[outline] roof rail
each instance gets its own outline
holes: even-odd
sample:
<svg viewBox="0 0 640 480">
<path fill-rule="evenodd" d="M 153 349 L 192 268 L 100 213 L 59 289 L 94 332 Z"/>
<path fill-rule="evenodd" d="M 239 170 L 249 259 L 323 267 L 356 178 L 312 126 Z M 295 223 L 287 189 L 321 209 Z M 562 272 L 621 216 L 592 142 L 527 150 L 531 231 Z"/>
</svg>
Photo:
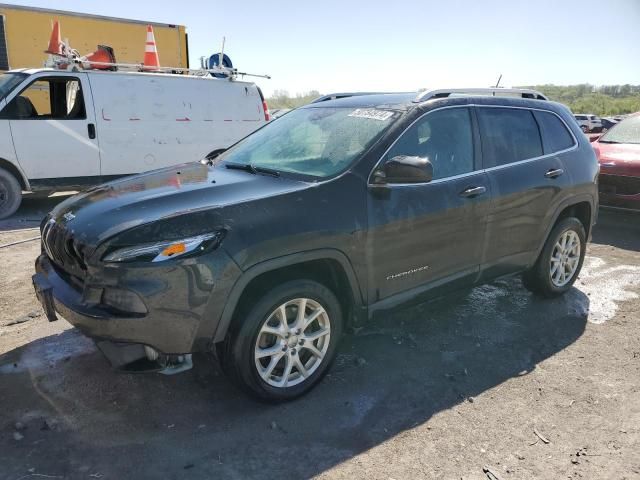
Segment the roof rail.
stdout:
<svg viewBox="0 0 640 480">
<path fill-rule="evenodd" d="M 334 93 L 323 95 L 315 99 L 311 103 L 317 103 L 325 101 L 338 99 L 347 98 L 355 96 L 372 95 L 385 94 L 392 93 L 393 92 L 337 92 L 339 93 Z"/>
<path fill-rule="evenodd" d="M 413 101 L 417 103 L 436 98 L 445 98 L 453 95 L 468 96 L 519 96 L 523 98 L 543 100 L 549 99 L 539 91 L 529 89 L 511 88 L 503 88 L 497 87 L 495 88 L 458 88 L 446 89 L 426 90 L 419 93 Z"/>
</svg>

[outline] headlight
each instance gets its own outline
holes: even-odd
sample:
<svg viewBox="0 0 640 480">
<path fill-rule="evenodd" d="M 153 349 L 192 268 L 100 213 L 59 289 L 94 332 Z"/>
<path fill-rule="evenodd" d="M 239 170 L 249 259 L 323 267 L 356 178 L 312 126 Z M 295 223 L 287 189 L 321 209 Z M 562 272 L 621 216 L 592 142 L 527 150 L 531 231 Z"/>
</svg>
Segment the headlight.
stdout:
<svg viewBox="0 0 640 480">
<path fill-rule="evenodd" d="M 159 262 L 186 255 L 196 253 L 215 248 L 220 242 L 222 235 L 220 232 L 215 232 L 196 236 L 176 241 L 168 241 L 151 243 L 128 247 L 120 248 L 109 253 L 103 257 L 103 261 L 109 263 L 136 262 L 144 261 L 151 262 Z"/>
</svg>

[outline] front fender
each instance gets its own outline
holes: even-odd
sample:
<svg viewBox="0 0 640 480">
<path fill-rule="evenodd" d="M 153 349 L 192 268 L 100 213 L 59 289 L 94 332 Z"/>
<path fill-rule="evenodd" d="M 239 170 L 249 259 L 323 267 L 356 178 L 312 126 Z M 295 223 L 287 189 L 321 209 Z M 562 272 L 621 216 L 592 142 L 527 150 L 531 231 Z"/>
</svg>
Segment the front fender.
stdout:
<svg viewBox="0 0 640 480">
<path fill-rule="evenodd" d="M 251 281 L 262 274 L 313 260 L 335 260 L 341 265 L 348 281 L 355 304 L 356 311 L 361 309 L 365 303 L 362 290 L 352 265 L 347 256 L 341 251 L 334 249 L 316 249 L 318 250 L 305 251 L 274 258 L 257 264 L 244 271 L 234 284 L 221 311 L 220 306 L 210 303 L 207 308 L 207 314 L 215 317 L 219 314 L 219 319 L 212 334 L 213 343 L 221 342 L 225 339 L 234 313 L 238 305 L 239 300 L 242 294 Z"/>
</svg>

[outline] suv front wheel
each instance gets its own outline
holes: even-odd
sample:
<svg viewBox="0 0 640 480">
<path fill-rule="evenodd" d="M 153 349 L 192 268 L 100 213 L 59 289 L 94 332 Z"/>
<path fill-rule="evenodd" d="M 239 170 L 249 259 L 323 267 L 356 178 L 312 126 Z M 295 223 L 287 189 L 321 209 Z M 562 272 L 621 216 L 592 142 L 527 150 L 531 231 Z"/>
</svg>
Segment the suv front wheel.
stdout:
<svg viewBox="0 0 640 480">
<path fill-rule="evenodd" d="M 290 400 L 303 394 L 313 387 L 326 373 L 335 355 L 337 345 L 342 332 L 342 314 L 339 302 L 332 291 L 321 284 L 308 280 L 286 282 L 264 294 L 247 312 L 236 319 L 237 327 L 223 346 L 220 359 L 224 370 L 240 387 L 262 400 L 278 402 Z"/>
<path fill-rule="evenodd" d="M 569 217 L 558 222 L 552 230 L 534 266 L 523 274 L 523 283 L 526 288 L 535 293 L 547 297 L 554 297 L 562 294 L 571 288 L 581 269 L 584 259 L 586 243 L 586 236 L 584 226 L 577 218 Z"/>
</svg>

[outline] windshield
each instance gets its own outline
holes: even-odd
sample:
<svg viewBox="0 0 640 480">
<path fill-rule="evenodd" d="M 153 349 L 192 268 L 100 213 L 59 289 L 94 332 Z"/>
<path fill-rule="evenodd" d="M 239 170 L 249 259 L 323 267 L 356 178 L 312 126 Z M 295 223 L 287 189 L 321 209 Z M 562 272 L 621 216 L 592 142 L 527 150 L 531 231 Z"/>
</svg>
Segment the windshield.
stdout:
<svg viewBox="0 0 640 480">
<path fill-rule="evenodd" d="M 7 94 L 11 92 L 21 81 L 29 75 L 22 73 L 6 73 L 0 75 L 0 99 L 4 98 Z"/>
<path fill-rule="evenodd" d="M 617 143 L 640 144 L 640 114 L 622 121 L 609 130 L 603 135 L 600 137 L 599 141 L 605 143 Z"/>
<path fill-rule="evenodd" d="M 252 134 L 218 157 L 215 162 L 225 162 L 275 170 L 324 178 L 332 176 L 345 170 L 371 146 L 393 122 L 398 114 L 392 111 L 372 108 L 350 108 L 320 107 L 318 108 L 304 108 L 292 111 Z"/>
</svg>

